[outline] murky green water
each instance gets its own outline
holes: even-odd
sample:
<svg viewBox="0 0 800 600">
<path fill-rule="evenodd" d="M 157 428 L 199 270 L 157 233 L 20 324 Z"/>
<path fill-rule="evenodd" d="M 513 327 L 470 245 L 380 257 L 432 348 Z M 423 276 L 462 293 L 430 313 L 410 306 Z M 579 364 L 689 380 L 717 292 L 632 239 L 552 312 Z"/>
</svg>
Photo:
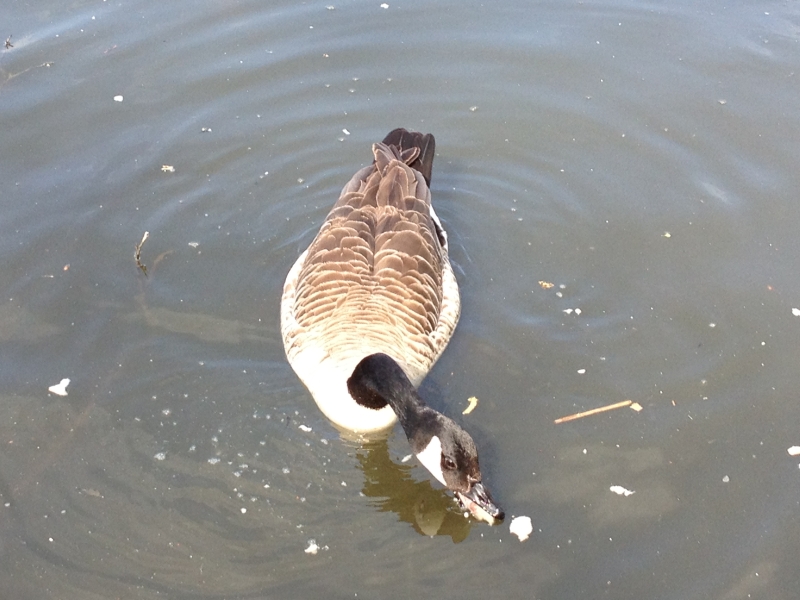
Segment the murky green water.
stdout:
<svg viewBox="0 0 800 600">
<path fill-rule="evenodd" d="M 480 597 L 660 599 L 793 599 L 797 592 L 799 461 L 786 450 L 800 443 L 800 409 L 796 400 L 800 294 L 800 215 L 796 208 L 800 122 L 800 12 L 792 3 L 476 2 L 156 2 L 89 1 L 0 7 L 8 48 L 0 46 L 0 252 L 0 596 L 11 598 L 311 598 Z M 370 145 L 398 125 L 436 134 L 433 199 L 447 228 L 464 305 L 457 335 L 421 389 L 431 404 L 462 422 L 479 444 L 484 475 L 509 516 L 530 515 L 535 533 L 522 544 L 507 529 L 468 521 L 413 460 L 401 432 L 363 446 L 341 439 L 286 363 L 279 335 L 278 304 L 284 275 L 315 232 L 346 179 L 370 159 Z M 641 405 L 557 425 L 553 419 L 626 399 Z M 62 377 L 71 379 L 66 398 L 47 393 Z M 137 269 L 133 248 L 149 232 L 140 257 L 148 275 Z M 471 395 L 481 399 L 474 413 L 461 415 Z M 614 495 L 611 485 L 636 492 Z"/>
</svg>

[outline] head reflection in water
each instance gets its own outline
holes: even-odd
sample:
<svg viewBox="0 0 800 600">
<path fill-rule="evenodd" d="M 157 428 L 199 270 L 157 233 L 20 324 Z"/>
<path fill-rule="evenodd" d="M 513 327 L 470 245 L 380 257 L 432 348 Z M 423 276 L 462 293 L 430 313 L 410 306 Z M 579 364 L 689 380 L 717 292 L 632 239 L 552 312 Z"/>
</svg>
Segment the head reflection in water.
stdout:
<svg viewBox="0 0 800 600">
<path fill-rule="evenodd" d="M 382 511 L 395 513 L 401 521 L 411 524 L 418 533 L 427 536 L 450 536 L 455 543 L 463 541 L 468 535 L 473 522 L 463 517 L 463 511 L 459 509 L 445 490 L 435 488 L 427 478 L 417 482 L 412 475 L 416 465 L 412 462 L 398 464 L 390 458 L 388 440 L 383 439 L 363 444 L 356 452 L 359 467 L 364 473 L 363 494 Z"/>
</svg>

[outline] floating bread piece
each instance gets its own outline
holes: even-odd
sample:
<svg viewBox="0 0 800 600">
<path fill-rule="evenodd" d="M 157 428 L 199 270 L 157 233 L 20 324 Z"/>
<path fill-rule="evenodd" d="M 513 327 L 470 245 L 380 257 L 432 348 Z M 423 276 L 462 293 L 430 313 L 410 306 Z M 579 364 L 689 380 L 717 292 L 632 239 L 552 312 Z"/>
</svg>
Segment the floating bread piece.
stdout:
<svg viewBox="0 0 800 600">
<path fill-rule="evenodd" d="M 478 403 L 478 399 L 477 398 L 473 396 L 468 399 L 469 404 L 467 408 L 461 413 L 464 414 L 468 414 L 472 412 L 474 410 Z"/>
<path fill-rule="evenodd" d="M 532 531 L 532 523 L 530 517 L 526 516 L 518 516 L 511 520 L 509 528 L 510 532 L 518 537 L 521 543 L 528 539 Z"/>
<path fill-rule="evenodd" d="M 68 396 L 66 389 L 70 382 L 70 378 L 64 378 L 57 384 L 53 385 L 48 388 L 48 391 L 54 394 L 61 396 Z"/>
<path fill-rule="evenodd" d="M 480 505 L 470 498 L 460 493 L 456 493 L 456 496 L 461 507 L 466 511 L 464 516 L 469 516 L 470 513 L 475 518 L 483 521 L 491 525 L 499 524 L 502 520 L 495 517 L 488 512 Z"/>
</svg>

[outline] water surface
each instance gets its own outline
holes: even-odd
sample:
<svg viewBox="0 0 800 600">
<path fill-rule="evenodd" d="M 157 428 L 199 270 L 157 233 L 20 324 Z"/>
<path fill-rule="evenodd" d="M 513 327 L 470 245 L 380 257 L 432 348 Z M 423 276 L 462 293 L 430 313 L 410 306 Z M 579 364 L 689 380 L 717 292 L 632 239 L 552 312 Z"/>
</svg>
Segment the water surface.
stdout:
<svg viewBox="0 0 800 600">
<path fill-rule="evenodd" d="M 800 154 L 799 13 L 793 3 L 480 2 L 169 2 L 13 3 L 0 10 L 11 48 L 0 47 L 0 252 L 0 353 L 0 591 L 13 598 L 147 598 L 474 597 L 682 599 L 795 598 L 797 587 L 799 464 L 786 450 L 799 443 L 796 374 L 800 295 L 796 157 Z M 477 439 L 485 477 L 509 516 L 531 515 L 535 534 L 522 544 L 507 529 L 468 521 L 413 459 L 401 431 L 364 445 L 344 440 L 322 416 L 284 358 L 277 320 L 282 281 L 352 172 L 370 161 L 370 145 L 398 125 L 436 134 L 433 197 L 447 228 L 463 301 L 462 319 L 450 346 L 421 388 L 432 405 L 459 420 Z M 553 419 L 626 399 L 642 405 L 556 425 Z M 46 391 L 64 377 L 72 379 L 65 398 Z M 140 257 L 148 275 L 137 268 L 133 248 L 149 232 Z M 481 399 L 474 413 L 461 415 L 471 395 Z M 636 492 L 626 498 L 608 490 L 615 484 Z"/>
</svg>

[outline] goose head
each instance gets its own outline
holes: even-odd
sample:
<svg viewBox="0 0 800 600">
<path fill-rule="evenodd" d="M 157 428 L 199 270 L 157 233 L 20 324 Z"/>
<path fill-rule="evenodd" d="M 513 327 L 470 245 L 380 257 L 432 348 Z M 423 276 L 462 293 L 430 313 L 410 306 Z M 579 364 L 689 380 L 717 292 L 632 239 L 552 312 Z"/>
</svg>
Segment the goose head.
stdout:
<svg viewBox="0 0 800 600">
<path fill-rule="evenodd" d="M 362 406 L 377 410 L 389 404 L 394 410 L 407 436 L 413 452 L 421 463 L 448 489 L 453 491 L 460 505 L 476 517 L 491 523 L 502 521 L 505 514 L 494 502 L 487 488 L 483 485 L 476 446 L 470 434 L 451 419 L 426 405 L 398 363 L 387 354 L 378 353 L 367 356 L 358 363 L 347 383 L 348 391 L 356 402 Z"/>
</svg>

